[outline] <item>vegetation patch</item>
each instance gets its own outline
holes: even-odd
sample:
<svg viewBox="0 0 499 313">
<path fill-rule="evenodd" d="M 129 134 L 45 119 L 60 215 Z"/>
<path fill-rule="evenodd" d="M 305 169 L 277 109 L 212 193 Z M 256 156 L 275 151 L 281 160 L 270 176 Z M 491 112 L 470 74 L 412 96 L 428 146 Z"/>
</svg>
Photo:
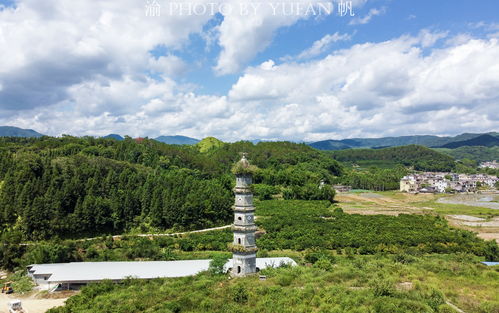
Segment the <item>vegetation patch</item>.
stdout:
<svg viewBox="0 0 499 313">
<path fill-rule="evenodd" d="M 384 253 L 382 252 L 395 253 L 407 250 L 423 253 L 444 253 L 467 252 L 486 257 L 490 260 L 499 260 L 499 250 L 496 243 L 492 241 L 488 242 L 478 238 L 471 232 L 450 227 L 443 217 L 428 215 L 412 215 L 402 214 L 398 216 L 345 214 L 340 208 L 330 207 L 329 203 L 324 201 L 298 201 L 270 200 L 258 202 L 257 215 L 267 217 L 256 221 L 266 231 L 257 243 L 259 247 L 267 250 L 284 249 L 304 250 L 313 247 L 335 250 L 345 253 L 350 252 L 363 254 Z"/>
<path fill-rule="evenodd" d="M 388 256 L 375 255 L 371 256 L 335 256 L 333 266 L 324 266 L 324 259 L 317 260 L 313 266 L 286 267 L 261 271 L 268 278 L 262 281 L 256 276 L 228 280 L 228 276 L 205 273 L 192 277 L 173 279 L 159 279 L 148 281 L 129 280 L 121 284 L 104 283 L 88 285 L 79 295 L 74 296 L 68 300 L 66 306 L 50 310 L 49 313 L 84 312 L 274 312 L 383 312 L 391 313 L 436 312 L 451 312 L 445 304 L 445 300 L 450 300 L 460 308 L 471 313 L 494 313 L 499 311 L 499 300 L 495 294 L 498 287 L 498 273 L 493 269 L 477 264 L 477 258 L 465 255 L 435 255 L 414 257 L 412 262 L 407 263 Z M 412 283 L 413 288 L 396 288 L 402 283 Z M 465 294 L 474 288 L 478 288 L 474 293 Z M 469 297 L 466 302 L 465 295 Z"/>
</svg>

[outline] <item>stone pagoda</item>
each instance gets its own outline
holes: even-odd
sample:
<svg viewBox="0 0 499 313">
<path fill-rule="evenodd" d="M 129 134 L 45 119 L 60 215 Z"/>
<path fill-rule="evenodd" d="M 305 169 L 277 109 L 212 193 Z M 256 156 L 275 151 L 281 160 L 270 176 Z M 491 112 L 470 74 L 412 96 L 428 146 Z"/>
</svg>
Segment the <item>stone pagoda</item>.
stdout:
<svg viewBox="0 0 499 313">
<path fill-rule="evenodd" d="M 236 185 L 234 189 L 235 196 L 233 232 L 234 236 L 231 248 L 233 255 L 233 259 L 232 276 L 244 276 L 257 272 L 256 263 L 256 255 L 257 249 L 255 239 L 255 233 L 257 229 L 254 220 L 254 213 L 255 209 L 253 205 L 253 195 L 250 187 L 252 183 L 252 174 L 254 166 L 251 166 L 246 158 L 246 154 L 243 153 L 242 159 L 234 165 L 233 172 L 236 176 Z"/>
</svg>

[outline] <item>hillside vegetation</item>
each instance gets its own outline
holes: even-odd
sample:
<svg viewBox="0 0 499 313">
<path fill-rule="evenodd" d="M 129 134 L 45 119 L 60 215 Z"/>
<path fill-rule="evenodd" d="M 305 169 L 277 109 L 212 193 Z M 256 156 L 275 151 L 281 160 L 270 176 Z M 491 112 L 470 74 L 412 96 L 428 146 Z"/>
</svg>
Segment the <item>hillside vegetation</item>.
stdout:
<svg viewBox="0 0 499 313">
<path fill-rule="evenodd" d="M 450 301 L 470 313 L 498 313 L 499 301 L 496 294 L 499 278 L 495 270 L 476 263 L 476 259 L 467 255 L 448 256 L 444 255 L 422 256 L 401 255 L 389 256 L 337 256 L 324 252 L 317 259 L 307 255 L 299 263 L 312 262 L 312 267 L 286 267 L 262 270 L 267 279 L 262 281 L 256 276 L 228 280 L 225 275 L 212 275 L 205 273 L 192 277 L 148 281 L 130 280 L 118 285 L 109 282 L 89 285 L 79 294 L 69 299 L 64 307 L 52 309 L 47 313 L 94 312 L 121 312 L 125 313 L 146 312 L 238 312 L 242 313 L 265 312 L 309 312 L 366 313 L 370 312 L 387 313 L 450 313 L 457 312 L 445 303 Z"/>
<path fill-rule="evenodd" d="M 14 232 L 26 240 L 38 240 L 56 238 L 70 238 L 120 233 L 138 229 L 147 232 L 169 229 L 194 229 L 205 228 L 230 223 L 232 214 L 231 207 L 233 200 L 232 190 L 234 178 L 230 171 L 232 164 L 240 157 L 238 152 L 245 151 L 250 154 L 250 160 L 260 168 L 255 178 L 267 195 L 270 187 L 272 193 L 279 193 L 285 187 L 290 198 L 332 199 L 333 193 L 319 193 L 319 181 L 331 182 L 336 175 L 342 175 L 341 165 L 326 155 L 307 146 L 289 143 L 261 143 L 254 145 L 248 142 L 225 144 L 200 152 L 197 147 L 168 145 L 149 139 L 135 140 L 129 137 L 122 141 L 110 139 L 80 138 L 66 136 L 61 138 L 0 138 L 0 180 L 3 186 L 0 190 L 0 235 Z"/>
<path fill-rule="evenodd" d="M 260 272 L 268 278 L 262 282 L 255 276 L 239 279 L 229 279 L 224 275 L 202 274 L 192 277 L 143 281 L 130 279 L 122 284 L 104 283 L 88 285 L 79 295 L 71 297 L 63 308 L 52 309 L 49 313 L 83 312 L 321 312 L 455 312 L 445 303 L 448 299 L 467 312 L 476 313 L 499 312 L 499 300 L 496 295 L 499 279 L 497 270 L 478 264 L 484 258 L 469 254 L 487 255 L 488 260 L 499 257 L 496 242 L 484 242 L 470 232 L 450 228 L 444 219 L 430 216 L 409 215 L 393 216 L 368 216 L 343 214 L 340 210 L 332 211 L 327 201 L 296 201 L 273 200 L 257 202 L 258 225 L 266 231 L 257 241 L 260 257 L 290 255 L 302 266 L 293 268 L 268 269 Z M 210 258 L 222 254 L 228 257 L 225 246 L 233 238 L 229 230 L 176 237 L 159 237 L 151 239 L 138 237 L 126 237 L 121 240 L 104 238 L 93 241 L 72 241 L 45 243 L 30 247 L 20 259 L 29 263 L 104 260 L 168 260 L 192 258 Z"/>
<path fill-rule="evenodd" d="M 402 215 L 398 216 L 370 215 L 350 215 L 332 207 L 328 201 L 280 200 L 269 200 L 256 202 L 257 225 L 263 232 L 257 239 L 257 244 L 260 249 L 259 255 L 263 256 L 272 251 L 291 250 L 314 254 L 322 250 L 333 251 L 337 254 L 346 255 L 362 254 L 363 255 L 385 253 L 391 254 L 404 253 L 416 254 L 433 253 L 471 253 L 488 260 L 499 260 L 499 249 L 495 241 L 485 241 L 468 231 L 451 228 L 443 218 L 427 215 Z M 92 261 L 161 260 L 170 260 L 190 258 L 210 258 L 217 253 L 227 253 L 227 244 L 231 242 L 232 236 L 230 229 L 221 230 L 177 236 L 169 236 L 148 238 L 129 235 L 117 240 L 107 237 L 96 238 L 92 240 L 55 240 L 39 242 L 35 245 L 19 246 L 22 238 L 13 231 L 3 238 L 5 244 L 0 250 L 1 267 L 10 269 L 35 263 Z"/>
<path fill-rule="evenodd" d="M 444 253 L 463 252 L 472 253 L 491 259 L 499 259 L 499 251 L 494 241 L 487 242 L 478 238 L 471 232 L 451 228 L 443 218 L 427 215 L 408 215 L 402 214 L 398 216 L 345 214 L 338 208 L 332 211 L 327 202 L 311 201 L 286 201 L 272 200 L 258 203 L 257 215 L 262 217 L 256 221 L 266 232 L 257 243 L 259 247 L 269 250 L 287 249 L 298 250 L 304 250 L 311 247 L 361 254 L 387 253 L 394 253 L 406 251 L 418 251 L 422 253 Z"/>
<path fill-rule="evenodd" d="M 412 166 L 415 170 L 434 171 L 452 171 L 456 166 L 453 158 L 447 155 L 438 152 L 424 146 L 412 145 L 395 147 L 380 149 L 354 149 L 329 152 L 336 160 L 343 162 L 348 162 L 353 163 L 365 161 L 380 161 L 389 162 L 405 166 Z"/>
<path fill-rule="evenodd" d="M 216 138 L 212 137 L 207 137 L 196 143 L 196 147 L 200 150 L 199 151 L 203 153 L 221 148 L 224 144 L 224 143 Z"/>
<path fill-rule="evenodd" d="M 467 159 L 475 161 L 478 163 L 483 162 L 497 160 L 499 161 L 499 146 L 490 147 L 478 146 L 463 146 L 458 148 L 453 149 L 437 148 L 433 149 L 439 152 L 444 153 L 456 159 L 460 160 Z"/>
</svg>

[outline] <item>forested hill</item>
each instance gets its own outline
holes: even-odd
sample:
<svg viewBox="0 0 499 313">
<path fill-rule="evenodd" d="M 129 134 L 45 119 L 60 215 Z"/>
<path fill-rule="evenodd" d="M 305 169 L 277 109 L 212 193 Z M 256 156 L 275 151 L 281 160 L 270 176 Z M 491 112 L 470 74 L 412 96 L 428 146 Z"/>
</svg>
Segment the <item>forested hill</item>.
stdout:
<svg viewBox="0 0 499 313">
<path fill-rule="evenodd" d="M 499 160 L 499 146 L 490 147 L 478 146 L 463 146 L 458 148 L 452 149 L 440 148 L 436 148 L 435 150 L 449 155 L 457 160 L 461 160 L 466 159 L 473 160 L 478 163 L 488 161 Z"/>
<path fill-rule="evenodd" d="M 453 142 L 446 144 L 438 148 L 450 148 L 450 149 L 462 147 L 467 146 L 483 146 L 488 147 L 499 146 L 499 138 L 488 134 L 486 134 L 470 139 L 461 141 Z"/>
<path fill-rule="evenodd" d="M 423 146 L 413 145 L 406 146 L 386 148 L 382 149 L 353 149 L 338 151 L 334 151 L 330 152 L 335 159 L 342 162 L 348 162 L 353 163 L 365 161 L 381 161 L 394 164 L 398 164 L 406 166 L 413 166 L 415 170 L 436 171 L 450 171 L 454 169 L 456 164 L 453 158 L 447 155 Z"/>
<path fill-rule="evenodd" d="M 231 222 L 233 198 L 232 190 L 234 179 L 230 170 L 242 151 L 249 153 L 251 162 L 260 168 L 255 177 L 255 183 L 268 188 L 285 188 L 289 198 L 304 199 L 332 199 L 332 193 L 325 193 L 318 188 L 321 179 L 331 183 L 334 177 L 341 174 L 341 166 L 330 157 L 305 145 L 286 142 L 253 144 L 249 142 L 223 143 L 220 147 L 203 152 L 196 146 L 167 145 L 154 140 L 126 138 L 122 141 L 92 137 L 80 138 L 65 136 L 61 138 L 46 137 L 38 138 L 0 138 L 0 235 L 5 236 L 14 234 L 25 239 L 47 239 L 57 237 L 80 237 L 123 232 L 135 229 L 142 232 L 169 229 L 194 229 L 226 224 Z"/>
</svg>

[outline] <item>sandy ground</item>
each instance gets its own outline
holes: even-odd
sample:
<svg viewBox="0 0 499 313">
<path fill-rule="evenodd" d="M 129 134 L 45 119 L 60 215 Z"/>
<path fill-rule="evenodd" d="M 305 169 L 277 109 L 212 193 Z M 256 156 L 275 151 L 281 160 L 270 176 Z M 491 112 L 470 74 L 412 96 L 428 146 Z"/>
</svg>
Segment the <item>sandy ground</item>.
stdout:
<svg viewBox="0 0 499 313">
<path fill-rule="evenodd" d="M 16 294 L 4 295 L 6 294 L 0 294 L 0 313 L 8 313 L 8 304 L 11 300 L 18 299 L 22 301 L 23 308 L 29 313 L 44 313 L 49 309 L 55 307 L 63 305 L 65 301 L 68 297 L 59 298 L 55 299 L 51 298 L 37 298 L 36 294 L 24 296 Z"/>
<path fill-rule="evenodd" d="M 412 214 L 423 214 L 434 208 L 428 207 L 415 206 L 415 203 L 429 201 L 436 199 L 434 194 L 416 194 L 397 193 L 391 194 L 369 193 L 337 193 L 335 199 L 339 202 L 338 205 L 346 212 L 352 214 L 374 215 L 379 214 L 387 215 Z M 489 220 L 482 218 L 466 215 L 447 215 L 446 218 L 452 226 L 459 228 L 466 229 L 477 233 L 478 237 L 488 240 L 496 240 L 499 244 L 499 216 Z M 465 198 L 458 196 L 459 203 L 463 204 Z M 497 197 L 497 195 L 487 195 L 487 197 Z M 476 197 L 483 197 L 481 194 Z"/>
</svg>

